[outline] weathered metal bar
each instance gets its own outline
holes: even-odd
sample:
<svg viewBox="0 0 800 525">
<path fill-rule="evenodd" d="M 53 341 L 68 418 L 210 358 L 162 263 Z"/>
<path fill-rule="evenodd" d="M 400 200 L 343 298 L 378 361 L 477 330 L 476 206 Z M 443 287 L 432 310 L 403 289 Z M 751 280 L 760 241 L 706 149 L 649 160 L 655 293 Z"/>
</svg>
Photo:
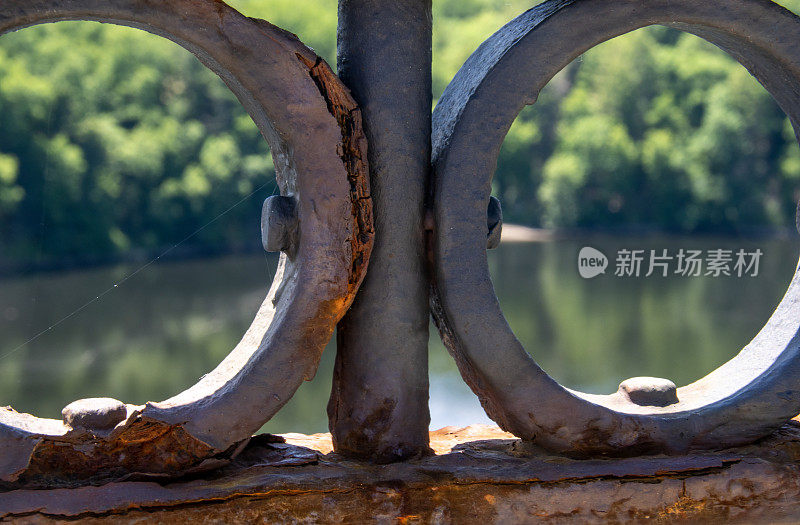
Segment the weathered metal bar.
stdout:
<svg viewBox="0 0 800 525">
<path fill-rule="evenodd" d="M 389 465 L 363 465 L 356 468 L 330 453 L 329 435 L 286 435 L 255 438 L 234 461 L 207 480 L 146 480 L 54 490 L 19 490 L 0 493 L 0 522 L 48 524 L 75 522 L 94 524 L 189 523 L 477 523 L 489 524 L 540 523 L 585 524 L 632 523 L 797 523 L 800 516 L 797 500 L 800 495 L 800 426 L 792 421 L 770 437 L 752 446 L 680 456 L 654 456 L 586 461 L 545 454 L 493 426 L 477 425 L 457 430 L 443 429 L 431 433 L 431 445 L 436 454 L 414 462 Z"/>
<path fill-rule="evenodd" d="M 429 313 L 424 248 L 424 198 L 430 170 L 431 104 L 431 0 L 339 0 L 338 63 L 340 78 L 349 86 L 363 113 L 374 204 L 376 239 L 369 272 L 352 308 L 338 327 L 338 347 L 331 400 L 328 407 L 330 426 L 338 453 L 380 461 L 394 461 L 428 451 L 428 397 L 427 352 Z"/>
</svg>

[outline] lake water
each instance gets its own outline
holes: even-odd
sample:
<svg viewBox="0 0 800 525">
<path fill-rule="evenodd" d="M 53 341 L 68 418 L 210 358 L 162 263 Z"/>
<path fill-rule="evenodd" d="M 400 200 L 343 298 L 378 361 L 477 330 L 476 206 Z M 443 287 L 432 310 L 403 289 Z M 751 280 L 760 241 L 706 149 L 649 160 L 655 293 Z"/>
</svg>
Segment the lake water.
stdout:
<svg viewBox="0 0 800 525">
<path fill-rule="evenodd" d="M 641 375 L 666 377 L 681 385 L 700 378 L 736 354 L 763 325 L 784 292 L 795 268 L 800 239 L 620 238 L 597 236 L 538 243 L 505 244 L 488 254 L 496 291 L 512 329 L 538 363 L 564 385 L 594 393 L 610 393 L 626 378 Z M 132 403 L 164 399 L 188 387 L 222 359 L 246 330 L 270 283 L 278 259 L 270 254 L 154 264 L 113 289 L 114 285 L 139 266 L 125 265 L 90 270 L 0 278 L 0 404 L 45 417 L 59 418 L 62 406 L 81 397 L 108 396 Z M 643 276 L 648 271 L 645 257 L 640 278 L 614 276 L 616 254 L 622 249 L 676 253 L 681 249 L 762 251 L 758 276 L 726 277 Z M 432 428 L 488 421 L 475 397 L 460 379 L 454 364 L 432 330 L 430 350 Z M 268 432 L 327 432 L 326 404 L 329 396 L 335 347 L 328 345 L 315 379 L 303 385 L 287 406 L 264 427 Z M 576 257 L 583 246 L 596 247 L 610 258 L 606 273 L 589 280 L 579 277 Z M 77 309 L 111 288 L 109 292 L 76 313 Z"/>
</svg>

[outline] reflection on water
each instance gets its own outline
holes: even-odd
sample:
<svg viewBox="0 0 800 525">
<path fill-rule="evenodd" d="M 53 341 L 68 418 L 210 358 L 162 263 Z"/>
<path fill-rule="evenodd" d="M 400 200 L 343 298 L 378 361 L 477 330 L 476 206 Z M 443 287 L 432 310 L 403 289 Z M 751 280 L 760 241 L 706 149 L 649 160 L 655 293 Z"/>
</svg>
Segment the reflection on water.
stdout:
<svg viewBox="0 0 800 525">
<path fill-rule="evenodd" d="M 681 385 L 696 380 L 734 355 L 761 327 L 778 302 L 795 268 L 797 241 L 678 238 L 662 239 L 617 239 L 598 237 L 536 244 L 505 244 L 488 255 L 494 284 L 509 323 L 526 348 L 548 372 L 565 385 L 594 393 L 611 393 L 621 380 L 638 375 L 666 377 Z M 120 281 L 133 268 L 119 267 L 60 274 L 45 274 L 0 280 L 0 357 L 0 404 L 58 419 L 62 406 L 80 397 L 109 396 L 133 403 L 164 399 L 192 384 L 215 366 L 240 339 L 266 292 L 278 260 L 274 256 L 250 256 L 154 265 L 18 350 L 10 352 Z M 620 249 L 760 249 L 764 252 L 758 277 L 680 277 L 620 278 L 613 275 L 614 254 Z M 487 421 L 476 399 L 462 381 L 435 333 L 431 336 L 430 355 L 432 428 Z M 319 432 L 327 429 L 325 409 L 330 389 L 334 348 L 328 345 L 315 380 L 302 386 L 290 403 L 264 427 L 270 432 Z M 604 275 L 586 281 L 577 273 L 577 252 L 588 244 L 608 254 L 611 266 Z"/>
</svg>

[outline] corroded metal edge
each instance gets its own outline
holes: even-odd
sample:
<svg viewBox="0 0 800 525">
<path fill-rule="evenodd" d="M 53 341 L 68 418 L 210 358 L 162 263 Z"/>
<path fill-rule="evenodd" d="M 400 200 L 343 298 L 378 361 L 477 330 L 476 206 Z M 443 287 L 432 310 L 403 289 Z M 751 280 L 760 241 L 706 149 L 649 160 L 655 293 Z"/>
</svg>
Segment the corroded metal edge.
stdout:
<svg viewBox="0 0 800 525">
<path fill-rule="evenodd" d="M 271 147 L 281 194 L 296 198 L 299 227 L 297 253 L 282 255 L 274 282 L 251 327 L 228 357 L 194 386 L 167 401 L 128 407 L 128 417 L 111 431 L 73 429 L 59 421 L 42 419 L 8 409 L 0 410 L 0 486 L 52 486 L 94 483 L 129 476 L 156 475 L 172 476 L 216 466 L 234 456 L 252 434 L 287 402 L 301 382 L 313 378 L 322 350 L 353 299 L 366 271 L 373 235 L 365 140 L 358 108 L 349 93 L 323 61 L 293 35 L 261 20 L 247 18 L 218 0 L 6 0 L 0 7 L 0 34 L 37 24 L 67 20 L 91 20 L 131 26 L 171 39 L 196 55 L 202 62 L 220 76 L 246 108 Z M 321 90 L 318 78 L 325 79 Z"/>
<path fill-rule="evenodd" d="M 680 453 L 691 450 L 749 443 L 769 433 L 800 412 L 800 271 L 796 274 L 782 302 L 764 328 L 738 356 L 704 378 L 677 391 L 678 402 L 662 407 L 640 406 L 619 393 L 603 397 L 567 390 L 551 378 L 534 362 L 511 331 L 492 288 L 486 256 L 486 208 L 500 147 L 510 126 L 523 107 L 534 103 L 545 84 L 573 59 L 599 43 L 644 26 L 662 24 L 690 32 L 716 44 L 743 64 L 771 93 L 791 119 L 798 133 L 800 118 L 800 18 L 768 0 L 548 0 L 516 18 L 483 43 L 467 61 L 445 91 L 434 111 L 433 155 L 434 171 L 434 274 L 431 297 L 432 311 L 443 340 L 456 361 L 463 377 L 479 397 L 486 412 L 506 430 L 555 451 L 579 455 L 630 455 L 661 452 Z"/>
<path fill-rule="evenodd" d="M 162 522 L 213 521 L 333 522 L 386 521 L 507 523 L 546 518 L 561 522 L 631 522 L 642 519 L 732 518 L 797 517 L 796 499 L 800 492 L 800 427 L 792 422 L 761 443 L 749 447 L 681 456 L 654 456 L 608 460 L 576 460 L 549 454 L 494 427 L 478 425 L 461 429 L 445 428 L 430 434 L 431 445 L 438 454 L 426 458 L 382 466 L 346 460 L 331 452 L 330 434 L 271 436 L 252 442 L 234 462 L 218 471 L 213 478 L 162 482 L 125 482 L 71 489 L 19 490 L 0 493 L 0 519 L 30 521 L 73 519 L 125 522 L 146 519 Z"/>
</svg>

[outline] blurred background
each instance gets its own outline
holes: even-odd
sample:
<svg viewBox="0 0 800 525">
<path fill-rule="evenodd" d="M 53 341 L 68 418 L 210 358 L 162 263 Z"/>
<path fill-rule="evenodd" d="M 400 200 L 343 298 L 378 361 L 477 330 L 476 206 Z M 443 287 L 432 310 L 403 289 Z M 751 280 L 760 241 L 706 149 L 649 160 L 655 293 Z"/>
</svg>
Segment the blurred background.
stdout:
<svg viewBox="0 0 800 525">
<path fill-rule="evenodd" d="M 252 121 L 223 83 L 180 46 L 137 30 L 86 22 L 64 22 L 29 28 L 0 38 L 0 404 L 54 418 L 74 398 L 104 395 L 135 403 L 163 399 L 189 386 L 221 360 L 243 335 L 273 276 L 278 259 L 260 249 L 259 219 L 262 200 L 277 192 L 269 150 Z M 800 194 L 800 151 L 787 117 L 745 69 L 719 49 L 694 36 L 662 27 L 645 28 L 598 46 L 570 64 L 518 118 L 504 142 L 492 189 L 503 205 L 505 222 L 547 230 L 506 242 L 488 255 L 496 289 L 512 328 L 538 363 L 561 382 L 590 392 L 609 393 L 626 377 L 651 374 L 685 384 L 701 377 L 737 353 L 764 324 L 792 276 L 797 258 L 795 207 Z M 618 278 L 611 272 L 590 281 L 579 278 L 575 257 L 585 244 L 601 249 L 611 258 L 618 249 L 762 249 L 761 269 L 756 277 L 680 277 Z M 434 0 L 433 98 L 437 99 L 471 51 L 501 26 L 536 3 L 515 0 Z M 293 32 L 335 67 L 336 0 L 241 0 L 229 2 L 246 15 L 262 18 Z M 487 421 L 475 397 L 463 383 L 434 332 L 430 350 L 432 427 Z M 324 432 L 334 349 L 329 345 L 318 373 L 265 428 L 271 431 Z M 800 0 L 778 2 L 800 13 Z"/>
</svg>

